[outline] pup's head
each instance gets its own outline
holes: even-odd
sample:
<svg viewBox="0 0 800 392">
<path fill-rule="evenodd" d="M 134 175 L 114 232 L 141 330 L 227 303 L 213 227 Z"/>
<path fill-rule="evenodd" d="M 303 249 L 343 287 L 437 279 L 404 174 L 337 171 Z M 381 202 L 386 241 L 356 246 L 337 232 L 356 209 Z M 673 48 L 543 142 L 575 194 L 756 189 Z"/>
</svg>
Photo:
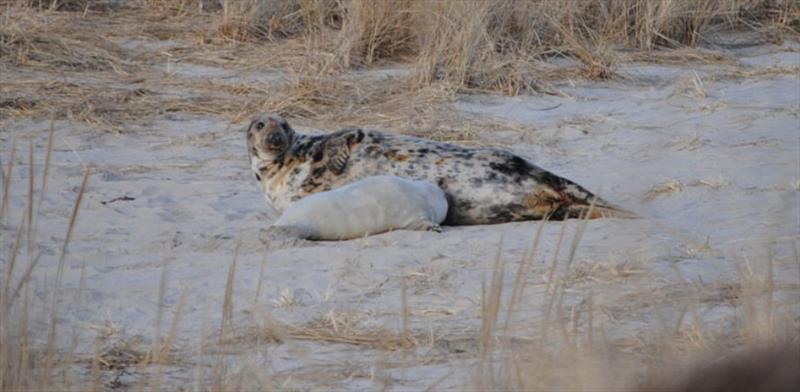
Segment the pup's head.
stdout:
<svg viewBox="0 0 800 392">
<path fill-rule="evenodd" d="M 247 129 L 247 141 L 248 153 L 252 159 L 258 159 L 264 161 L 270 161 L 276 158 L 280 154 L 286 151 L 291 144 L 294 136 L 294 131 L 282 116 L 268 113 L 262 113 L 254 116 Z"/>
</svg>

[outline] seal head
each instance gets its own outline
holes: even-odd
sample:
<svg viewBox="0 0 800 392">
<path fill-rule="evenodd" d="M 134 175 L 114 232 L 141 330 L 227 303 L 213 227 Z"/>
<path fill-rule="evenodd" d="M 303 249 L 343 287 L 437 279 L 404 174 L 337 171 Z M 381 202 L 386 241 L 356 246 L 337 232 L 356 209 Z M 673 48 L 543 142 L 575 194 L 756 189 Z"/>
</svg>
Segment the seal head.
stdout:
<svg viewBox="0 0 800 392">
<path fill-rule="evenodd" d="M 272 162 L 280 158 L 289 148 L 295 136 L 295 132 L 284 118 L 278 115 L 263 113 L 253 117 L 247 129 L 247 143 L 248 153 L 251 158 L 251 163 L 255 165 L 261 162 Z M 256 167 L 252 167 L 256 173 L 256 177 L 260 182 L 260 176 Z"/>
</svg>

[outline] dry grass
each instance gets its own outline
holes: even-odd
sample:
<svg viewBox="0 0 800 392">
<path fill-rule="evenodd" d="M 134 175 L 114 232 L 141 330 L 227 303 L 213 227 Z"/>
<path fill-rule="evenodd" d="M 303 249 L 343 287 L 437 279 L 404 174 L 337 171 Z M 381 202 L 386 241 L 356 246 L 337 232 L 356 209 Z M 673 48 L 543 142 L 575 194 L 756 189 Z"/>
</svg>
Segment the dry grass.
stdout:
<svg viewBox="0 0 800 392">
<path fill-rule="evenodd" d="M 288 326 L 288 333 L 291 338 L 301 340 L 310 340 L 333 343 L 343 343 L 369 347 L 384 350 L 396 350 L 415 346 L 415 338 L 401 331 L 392 331 L 384 328 L 364 325 L 364 319 L 356 315 L 344 312 L 331 312 L 303 326 Z"/>
<path fill-rule="evenodd" d="M 130 69 L 120 48 L 104 39 L 103 30 L 93 29 L 84 25 L 71 14 L 47 12 L 34 12 L 26 9 L 6 8 L 0 16 L 0 56 L 15 66 L 37 69 L 47 68 L 68 71 L 77 71 L 94 72 L 111 70 L 119 74 L 123 74 Z"/>
<path fill-rule="evenodd" d="M 302 325 L 292 325 L 274 321 L 263 326 L 239 328 L 236 332 L 229 335 L 221 344 L 236 347 L 254 342 L 265 343 L 281 343 L 292 340 L 297 341 L 309 341 L 346 344 L 384 351 L 393 351 L 410 348 L 422 344 L 431 344 L 429 337 L 423 333 L 413 333 L 401 330 L 397 331 L 372 324 L 369 316 L 358 312 L 330 311 Z"/>
<path fill-rule="evenodd" d="M 388 0 L 375 2 L 367 0 L 356 0 L 345 3 L 344 8 L 344 21 L 339 35 L 342 45 L 340 49 L 344 67 L 357 67 L 363 65 L 370 66 L 378 63 L 383 59 L 399 59 L 410 53 L 415 43 L 414 7 L 416 2 L 412 0 Z"/>
<path fill-rule="evenodd" d="M 681 181 L 677 180 L 671 180 L 669 181 L 655 185 L 649 190 L 646 192 L 642 198 L 643 201 L 650 201 L 654 200 L 659 197 L 682 192 L 686 188 Z"/>
<path fill-rule="evenodd" d="M 693 74 L 683 76 L 679 78 L 671 95 L 672 96 L 683 96 L 695 98 L 707 98 L 706 90 L 702 80 L 696 72 L 691 73 Z"/>
<path fill-rule="evenodd" d="M 58 12 L 23 0 L 0 11 L 0 68 L 23 73 L 0 81 L 0 113 L 5 117 L 33 117 L 77 120 L 103 130 L 123 131 L 127 124 L 144 122 L 168 113 L 177 112 L 224 116 L 236 122 L 261 109 L 305 119 L 307 124 L 372 125 L 409 133 L 441 134 L 440 139 L 464 139 L 463 135 L 447 135 L 454 129 L 483 127 L 487 124 L 456 122 L 444 106 L 460 92 L 495 92 L 512 95 L 528 92 L 559 94 L 550 81 L 568 78 L 615 78 L 615 65 L 623 61 L 731 62 L 720 53 L 693 47 L 703 41 L 704 33 L 737 27 L 780 36 L 797 36 L 800 7 L 791 2 L 774 3 L 768 0 L 615 0 L 591 2 L 568 0 L 518 2 L 503 0 L 460 1 L 354 0 L 225 1 L 221 10 L 199 8 L 208 3 L 195 0 L 151 0 L 130 4 L 131 9 L 101 10 L 95 1 L 47 2 L 83 12 Z M 271 82 L 224 82 L 193 78 L 163 71 L 163 64 L 188 63 L 256 72 L 273 67 L 285 70 L 286 80 Z M 389 63 L 401 63 L 407 72 L 396 77 L 366 81 L 344 75 L 352 69 Z M 176 45 L 135 53 L 120 46 L 126 39 L 139 37 L 174 41 Z M 576 59 L 575 65 L 555 65 L 547 61 L 551 56 Z M 686 93 L 703 96 L 702 86 L 692 80 Z M 55 75 L 80 75 L 81 82 Z"/>
<path fill-rule="evenodd" d="M 678 274 L 679 284 L 668 292 L 674 294 L 636 292 L 631 294 L 631 302 L 646 301 L 638 311 L 632 304 L 618 304 L 626 313 L 639 312 L 658 315 L 661 324 L 636 336 L 613 340 L 608 339 L 605 325 L 596 325 L 596 314 L 608 313 L 607 305 L 596 305 L 592 293 L 596 285 L 584 286 L 587 277 L 596 276 L 605 282 L 625 280 L 635 277 L 650 279 L 647 272 L 628 263 L 594 266 L 582 263 L 570 269 L 582 230 L 579 223 L 568 255 L 559 264 L 553 284 L 548 284 L 545 317 L 536 325 L 542 332 L 539 338 L 518 339 L 506 328 L 498 329 L 492 322 L 502 310 L 497 299 L 503 296 L 502 281 L 495 277 L 503 273 L 503 263 L 496 260 L 491 287 L 482 291 L 482 320 L 479 344 L 484 348 L 467 386 L 476 390 L 562 390 L 579 391 L 602 390 L 697 390 L 707 370 L 709 385 L 726 385 L 717 390 L 739 390 L 735 382 L 731 382 L 731 371 L 748 375 L 737 382 L 748 385 L 740 390 L 793 389 L 800 385 L 792 366 L 800 356 L 800 344 L 795 333 L 797 326 L 796 315 L 777 316 L 774 298 L 777 288 L 774 276 L 774 262 L 771 249 L 762 269 L 752 270 L 753 262 L 735 261 L 740 275 L 734 285 L 688 282 Z M 699 312 L 705 305 L 713 307 L 724 302 L 737 309 L 733 329 L 703 325 Z M 583 298 L 577 305 L 565 305 L 564 296 Z M 670 307 L 680 309 L 677 313 L 664 313 Z M 782 289 L 797 291 L 800 287 L 791 285 Z M 513 312 L 513 302 L 509 302 L 506 312 Z M 521 262 L 521 267 L 531 255 L 526 254 Z M 796 254 L 793 262 L 800 264 Z M 559 244 L 564 235 L 562 229 Z"/>
<path fill-rule="evenodd" d="M 90 172 L 89 167 L 85 168 L 83 176 L 72 211 L 58 259 L 57 273 L 50 301 L 45 301 L 49 316 L 47 337 L 45 346 L 31 344 L 33 339 L 40 340 L 29 331 L 32 307 L 40 308 L 42 304 L 36 303 L 32 304 L 30 278 L 42 255 L 38 249 L 36 235 L 36 224 L 45 192 L 52 148 L 52 129 L 48 141 L 45 161 L 38 195 L 40 200 L 35 204 L 35 172 L 33 143 L 29 147 L 28 167 L 27 207 L 17 228 L 8 257 L 4 259 L 4 271 L 1 282 L 3 288 L 0 292 L 0 389 L 7 390 L 48 389 L 53 387 L 54 368 L 63 360 L 62 356 L 69 358 L 70 353 L 59 350 L 56 345 L 58 329 L 56 325 L 59 312 L 62 305 L 61 289 L 62 279 L 69 247 L 77 220 Z M 4 212 L 7 210 L 13 173 L 12 167 L 15 147 L 12 147 L 11 160 L 3 178 Z M 15 274 L 14 270 L 18 257 L 27 252 L 28 265 L 22 274 Z M 27 251 L 22 246 L 22 232 L 26 232 Z M 8 241 L 4 235 L 3 240 Z"/>
<path fill-rule="evenodd" d="M 648 51 L 661 47 L 680 48 L 693 47 L 702 42 L 708 30 L 741 26 L 777 34 L 796 34 L 800 16 L 800 7 L 790 2 L 777 4 L 767 0 L 704 0 L 700 1 L 644 0 L 583 1 L 567 0 L 516 2 L 501 0 L 483 0 L 474 2 L 385 0 L 377 2 L 358 0 L 332 2 L 304 0 L 281 2 L 282 6 L 270 6 L 271 2 L 248 0 L 234 3 L 223 13 L 224 19 L 239 19 L 247 28 L 237 28 L 234 36 L 249 39 L 265 37 L 273 40 L 275 31 L 287 32 L 282 36 L 303 34 L 308 41 L 331 53 L 339 66 L 346 68 L 375 64 L 381 60 L 412 61 L 417 69 L 417 81 L 423 85 L 445 81 L 460 90 L 480 89 L 512 94 L 541 89 L 542 59 L 555 55 L 573 57 L 583 65 L 583 77 L 606 78 L 614 76 L 614 65 L 622 57 L 617 48 L 631 48 Z M 684 50 L 681 60 L 712 59 L 714 55 Z"/>
<path fill-rule="evenodd" d="M 716 190 L 721 188 L 728 183 L 721 177 L 717 178 L 701 179 L 691 181 L 686 184 L 678 180 L 673 179 L 653 186 L 643 195 L 642 200 L 646 202 L 652 201 L 658 198 L 683 192 L 687 186 L 692 187 L 706 187 Z M 694 138 L 686 143 L 681 143 L 685 146 L 692 146 L 698 143 L 698 139 Z"/>
<path fill-rule="evenodd" d="M 135 76 L 96 66 L 90 67 L 94 72 L 83 83 L 57 79 L 38 79 L 4 80 L 0 87 L 0 112 L 9 117 L 37 117 L 68 119 L 91 125 L 104 130 L 123 131 L 128 124 L 144 122 L 174 112 L 224 116 L 236 122 L 256 111 L 265 110 L 310 119 L 308 125 L 320 125 L 336 121 L 345 124 L 383 126 L 396 131 L 423 129 L 434 137 L 447 138 L 455 124 L 443 120 L 440 104 L 453 98 L 453 89 L 435 87 L 420 89 L 403 80 L 387 79 L 365 84 L 353 78 L 338 76 L 330 59 L 323 54 L 313 56 L 288 70 L 289 79 L 276 85 L 264 83 L 231 83 L 185 78 L 150 69 L 136 59 L 123 63 L 129 68 L 138 70 Z M 212 51 L 206 54 L 202 51 L 193 55 L 192 60 L 206 59 L 214 65 L 239 64 L 264 64 L 260 58 L 249 51 L 250 58 L 232 60 L 226 51 Z M 57 73 L 65 71 L 61 63 L 41 63 L 45 70 Z M 165 58 L 187 56 L 178 51 L 167 49 Z M 24 52 L 22 43 L 15 41 L 6 48 Z M 107 60 L 103 64 L 121 64 L 113 58 L 101 57 Z M 315 50 L 300 47 L 300 54 Z M 73 56 L 84 57 L 85 53 L 79 51 Z M 372 119 L 367 124 L 362 121 L 367 118 Z M 384 115 L 375 116 L 376 110 Z"/>
<path fill-rule="evenodd" d="M 215 28 L 217 34 L 224 38 L 236 41 L 256 40 L 263 39 L 271 40 L 290 37 L 308 31 L 320 30 L 329 18 L 335 6 L 335 2 L 324 0 L 320 1 L 310 0 L 297 1 L 255 0 L 235 0 L 224 2 L 221 13 L 221 20 Z"/>
<path fill-rule="evenodd" d="M 59 80 L 26 81 L 9 81 L 0 87 L 0 91 L 8 94 L 0 104 L 0 112 L 10 116 L 66 119 L 90 125 L 101 130 L 119 132 L 125 130 L 126 125 L 145 122 L 166 114 L 176 112 L 234 116 L 248 106 L 244 100 L 236 101 L 212 92 L 208 95 L 188 98 L 166 92 L 159 92 L 149 89 L 147 84 L 140 84 L 115 86 L 71 83 Z"/>
</svg>

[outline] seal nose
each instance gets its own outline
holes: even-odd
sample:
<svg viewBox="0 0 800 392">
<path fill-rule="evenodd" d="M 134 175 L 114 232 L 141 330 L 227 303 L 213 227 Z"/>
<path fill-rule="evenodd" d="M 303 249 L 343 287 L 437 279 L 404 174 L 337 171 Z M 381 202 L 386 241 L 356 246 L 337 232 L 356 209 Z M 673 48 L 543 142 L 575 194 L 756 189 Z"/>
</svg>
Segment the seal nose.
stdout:
<svg viewBox="0 0 800 392">
<path fill-rule="evenodd" d="M 267 136 L 267 143 L 271 145 L 279 145 L 282 143 L 282 139 L 280 134 L 276 133 L 273 133 Z"/>
</svg>

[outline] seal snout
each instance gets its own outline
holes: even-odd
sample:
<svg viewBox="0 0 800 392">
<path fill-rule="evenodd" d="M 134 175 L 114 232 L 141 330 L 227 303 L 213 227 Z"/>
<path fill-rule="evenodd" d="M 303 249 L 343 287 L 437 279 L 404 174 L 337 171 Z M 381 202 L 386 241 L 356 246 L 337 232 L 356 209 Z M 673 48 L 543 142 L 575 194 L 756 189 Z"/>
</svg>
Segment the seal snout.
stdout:
<svg viewBox="0 0 800 392">
<path fill-rule="evenodd" d="M 285 137 L 282 133 L 278 132 L 270 132 L 265 138 L 265 143 L 272 147 L 282 147 L 285 142 Z"/>
</svg>

